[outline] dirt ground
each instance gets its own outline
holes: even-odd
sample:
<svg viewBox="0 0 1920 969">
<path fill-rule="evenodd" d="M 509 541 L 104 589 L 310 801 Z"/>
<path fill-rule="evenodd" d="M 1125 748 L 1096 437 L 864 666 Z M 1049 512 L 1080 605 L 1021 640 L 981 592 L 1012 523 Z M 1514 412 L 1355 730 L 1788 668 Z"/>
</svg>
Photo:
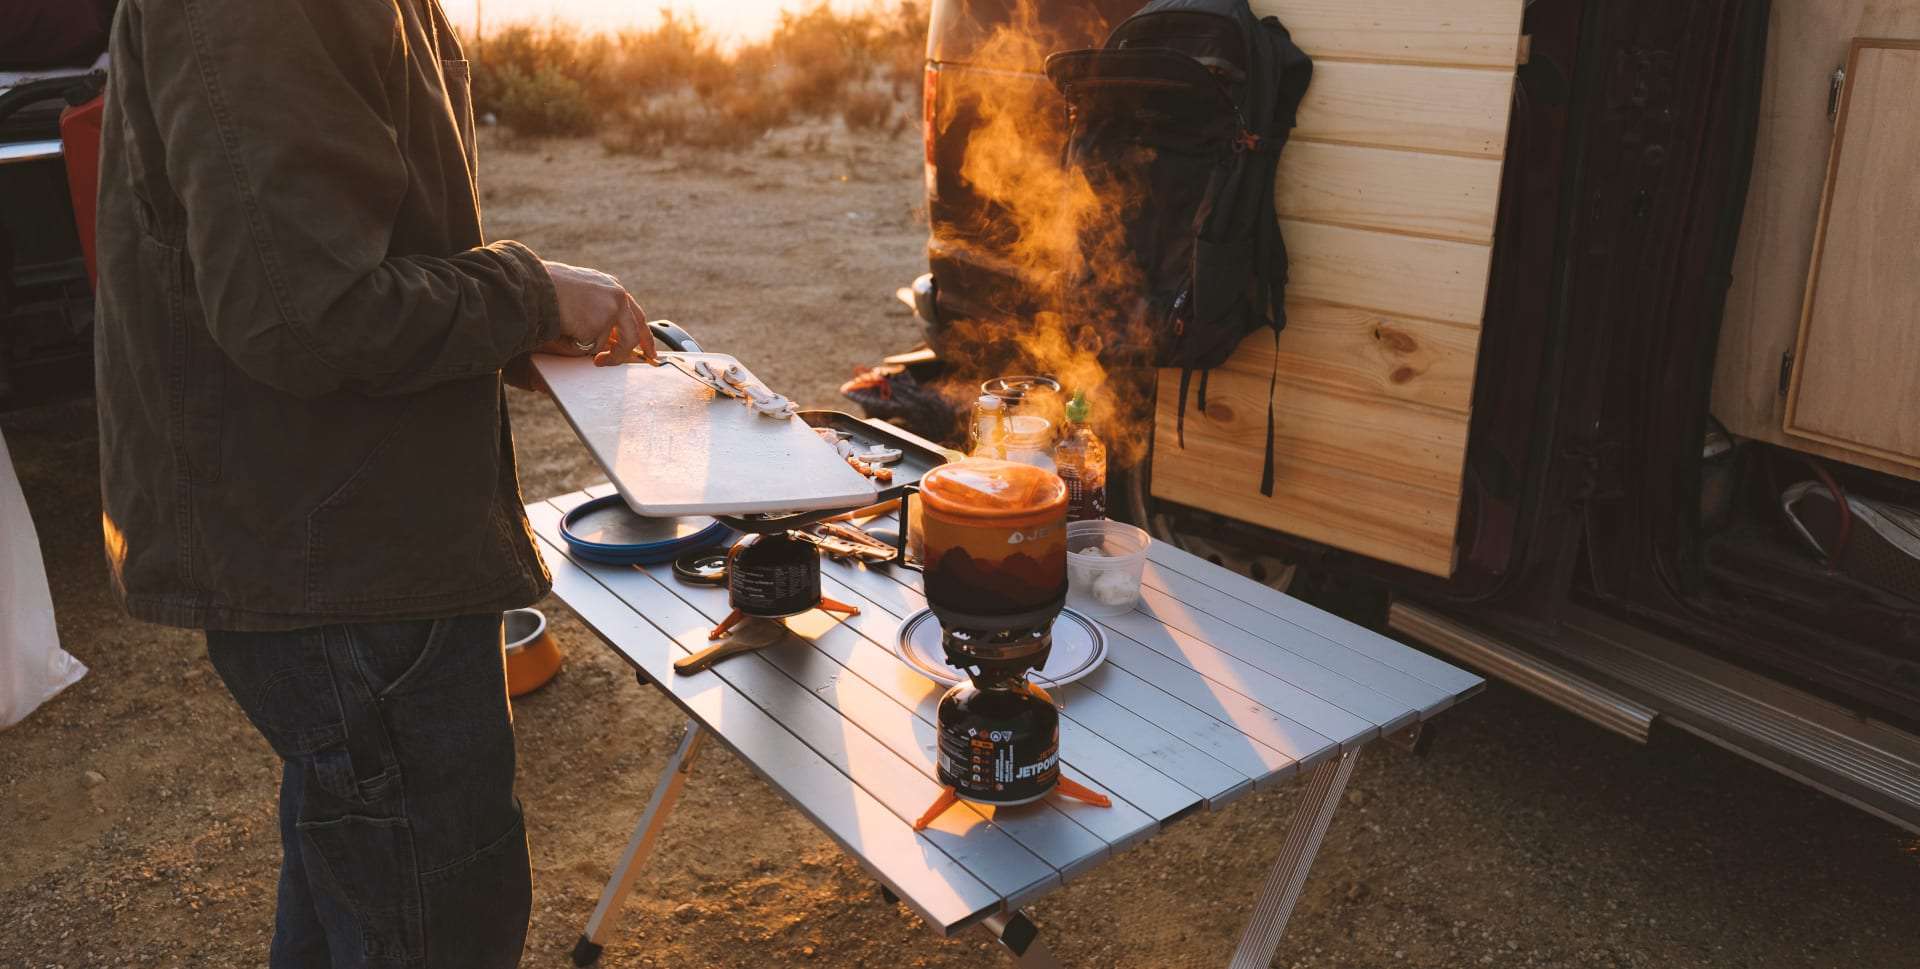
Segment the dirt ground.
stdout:
<svg viewBox="0 0 1920 969">
<path fill-rule="evenodd" d="M 1910 835 L 1785 779 L 1671 731 L 1641 749 L 1498 684 L 1440 720 L 1438 742 L 1422 758 L 1379 744 L 1362 759 L 1276 966 L 1914 967 L 1920 960 L 1920 851 Z M 264 965 L 277 863 L 272 755 L 224 693 L 197 634 L 129 623 L 109 601 L 99 544 L 93 411 L 85 402 L 8 415 L 3 424 L 47 553 L 63 638 L 93 673 L 0 741 L 0 969 Z M 654 316 L 676 319 L 810 406 L 836 406 L 835 387 L 857 365 L 913 342 L 912 320 L 891 295 L 922 266 L 919 147 L 915 141 L 795 132 L 730 157 L 609 158 L 593 143 L 488 144 L 484 180 L 491 235 L 523 239 L 549 257 L 602 267 L 623 277 Z M 651 870 L 640 881 L 601 964 L 610 967 L 957 967 L 1007 964 L 979 935 L 940 940 L 903 909 L 883 903 L 861 871 L 726 752 L 704 756 Z M 570 659 L 553 685 L 516 703 L 522 795 L 529 817 L 537 892 L 525 966 L 561 967 L 681 725 L 673 707 L 634 680 L 557 602 L 546 603 Z M 1297 797 L 1288 786 L 1188 820 L 1045 899 L 1034 910 L 1047 938 L 1069 966 L 1221 965 Z M 515 393 L 516 438 L 529 499 L 576 489 L 601 477 L 547 400 Z"/>
</svg>

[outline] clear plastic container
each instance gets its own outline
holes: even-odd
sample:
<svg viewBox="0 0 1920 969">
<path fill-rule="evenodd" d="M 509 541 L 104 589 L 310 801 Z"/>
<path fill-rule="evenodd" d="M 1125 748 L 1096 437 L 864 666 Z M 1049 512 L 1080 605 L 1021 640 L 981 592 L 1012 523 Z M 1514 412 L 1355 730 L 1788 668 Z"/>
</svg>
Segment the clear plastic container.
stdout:
<svg viewBox="0 0 1920 969">
<path fill-rule="evenodd" d="M 1098 616 L 1119 615 L 1132 610 L 1138 602 L 1151 537 L 1141 529 L 1112 520 L 1091 520 L 1067 524 L 1067 537 L 1069 586 L 1068 605 L 1081 613 Z"/>
</svg>

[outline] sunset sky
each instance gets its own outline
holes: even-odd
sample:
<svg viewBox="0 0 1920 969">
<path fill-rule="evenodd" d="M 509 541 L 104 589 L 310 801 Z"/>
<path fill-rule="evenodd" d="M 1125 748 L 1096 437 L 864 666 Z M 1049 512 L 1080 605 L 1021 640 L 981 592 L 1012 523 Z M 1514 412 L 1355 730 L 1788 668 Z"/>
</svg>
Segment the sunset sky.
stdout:
<svg viewBox="0 0 1920 969">
<path fill-rule="evenodd" d="M 655 23 L 663 6 L 694 16 L 722 35 L 736 39 L 750 38 L 763 33 L 774 23 L 781 9 L 797 9 L 811 5 L 811 0 L 441 0 L 447 12 L 457 25 L 470 30 L 474 26 L 476 9 L 484 5 L 484 20 L 488 29 L 507 22 L 557 19 L 570 21 L 589 28 L 614 28 Z M 849 0 L 833 3 L 837 8 L 857 7 L 865 4 Z"/>
</svg>

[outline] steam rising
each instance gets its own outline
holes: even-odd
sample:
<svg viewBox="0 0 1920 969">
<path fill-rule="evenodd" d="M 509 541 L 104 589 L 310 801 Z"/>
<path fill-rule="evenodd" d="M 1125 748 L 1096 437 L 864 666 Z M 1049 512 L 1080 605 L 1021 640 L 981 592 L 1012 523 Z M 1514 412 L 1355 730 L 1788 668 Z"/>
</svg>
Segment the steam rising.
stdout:
<svg viewBox="0 0 1920 969">
<path fill-rule="evenodd" d="M 991 205 L 986 208 L 995 224 L 969 227 L 975 237 L 991 239 L 1037 312 L 1029 319 L 990 320 L 974 339 L 949 339 L 948 356 L 971 349 L 978 358 L 992 357 L 993 342 L 1010 338 L 1017 344 L 1021 367 L 1058 378 L 1068 394 L 1084 389 L 1094 404 L 1096 430 L 1107 440 L 1116 464 L 1132 464 L 1145 454 L 1147 405 L 1140 388 L 1152 386 L 1147 379 L 1110 381 L 1101 351 L 1122 343 L 1136 345 L 1146 287 L 1124 239 L 1125 220 L 1142 195 L 1127 185 L 1093 184 L 1083 173 L 1063 164 L 1062 141 L 1067 108 L 1053 85 L 1006 72 L 955 72 L 937 123 L 943 133 L 963 114 L 976 119 L 963 155 L 960 178 Z M 1023 0 L 1009 23 L 993 32 L 968 59 L 976 64 L 1017 65 L 1038 72 L 1048 54 L 1106 36 L 1108 25 L 1096 21 L 1067 37 L 1036 15 L 1031 0 Z"/>
</svg>

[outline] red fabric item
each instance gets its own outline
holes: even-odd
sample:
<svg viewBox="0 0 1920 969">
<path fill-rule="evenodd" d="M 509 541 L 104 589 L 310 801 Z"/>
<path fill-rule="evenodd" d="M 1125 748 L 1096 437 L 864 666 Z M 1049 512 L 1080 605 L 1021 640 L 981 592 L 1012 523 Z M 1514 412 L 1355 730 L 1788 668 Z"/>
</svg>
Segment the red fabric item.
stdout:
<svg viewBox="0 0 1920 969">
<path fill-rule="evenodd" d="M 104 97 L 96 97 L 91 100 L 63 110 L 60 121 L 64 154 L 77 229 L 82 245 L 85 264 L 91 280 L 97 285 L 95 233 L 96 201 L 99 177 L 99 161 Z"/>
</svg>

